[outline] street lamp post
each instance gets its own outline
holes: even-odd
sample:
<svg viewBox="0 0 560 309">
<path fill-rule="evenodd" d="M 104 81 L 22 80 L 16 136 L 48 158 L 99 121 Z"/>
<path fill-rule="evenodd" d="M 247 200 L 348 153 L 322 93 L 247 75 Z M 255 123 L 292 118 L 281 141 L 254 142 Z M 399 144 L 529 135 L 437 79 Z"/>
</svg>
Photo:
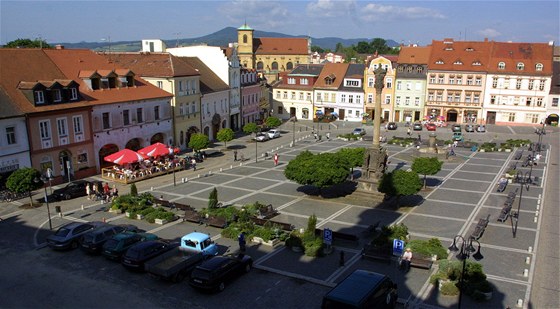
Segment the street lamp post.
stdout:
<svg viewBox="0 0 560 309">
<path fill-rule="evenodd" d="M 296 120 L 295 115 L 293 118 L 292 116 L 293 128 L 293 134 L 292 143 L 292 147 L 295 146 L 295 124 Z"/>
<path fill-rule="evenodd" d="M 542 121 L 542 126 L 541 128 L 536 130 L 535 132 L 538 136 L 538 142 L 535 148 L 538 148 L 537 151 L 540 154 L 542 147 L 542 143 L 543 135 L 546 135 L 545 127 L 545 123 L 543 122 Z M 533 158 L 535 155 L 535 149 L 533 149 Z"/>
<path fill-rule="evenodd" d="M 522 172 L 518 172 L 515 178 L 516 182 L 520 183 L 520 193 L 517 211 L 511 214 L 511 222 L 512 228 L 513 238 L 516 238 L 518 223 L 519 218 L 522 199 L 524 188 L 528 191 L 531 183 L 532 183 L 532 178 L 531 174 L 532 170 L 532 163 L 530 163 L 531 169 L 530 171 L 524 173 Z M 514 224 L 513 220 L 515 222 L 515 226 Z"/>
<path fill-rule="evenodd" d="M 48 195 L 46 186 L 44 184 L 46 180 L 48 179 L 43 176 L 39 177 L 41 178 L 35 178 L 34 181 L 36 183 L 42 182 L 43 183 L 44 193 L 44 199 L 46 203 L 47 209 L 48 219 L 49 225 L 49 229 L 52 230 L 52 224 L 50 212 L 50 208 L 48 200 Z M 50 182 L 50 177 L 49 180 Z"/>
<path fill-rule="evenodd" d="M 472 237 L 470 237 L 466 240 L 462 236 L 458 235 L 454 237 L 452 245 L 448 249 L 454 252 L 458 252 L 457 258 L 463 262 L 462 267 L 462 272 L 460 282 L 460 290 L 458 306 L 459 309 L 461 308 L 464 284 L 464 280 L 466 268 L 466 260 L 470 258 L 471 254 L 473 254 L 472 257 L 478 261 L 484 258 L 480 252 L 481 246 L 479 242 Z M 461 242 L 460 250 L 457 246 L 458 242 Z M 472 245 L 476 242 L 477 248 Z"/>
</svg>

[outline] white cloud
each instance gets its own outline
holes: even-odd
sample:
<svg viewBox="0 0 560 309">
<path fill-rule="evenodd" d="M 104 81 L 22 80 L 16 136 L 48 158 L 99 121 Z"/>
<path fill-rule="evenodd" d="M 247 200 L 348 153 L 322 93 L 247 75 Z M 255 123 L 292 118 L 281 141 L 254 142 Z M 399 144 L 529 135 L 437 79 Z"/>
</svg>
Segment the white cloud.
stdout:
<svg viewBox="0 0 560 309">
<path fill-rule="evenodd" d="M 318 18 L 333 17 L 337 17 L 345 15 L 352 14 L 356 6 L 355 0 L 317 0 L 308 4 L 306 10 L 308 16 Z"/>
<path fill-rule="evenodd" d="M 218 9 L 223 15 L 233 23 L 241 25 L 245 22 L 251 27 L 255 29 L 257 28 L 262 30 L 275 28 L 285 24 L 290 21 L 290 12 L 281 2 L 250 0 L 236 0 L 226 3 Z"/>
<path fill-rule="evenodd" d="M 482 36 L 486 38 L 493 38 L 497 37 L 501 35 L 501 33 L 494 29 L 490 28 L 485 28 L 487 29 L 479 30 L 477 33 Z"/>
<path fill-rule="evenodd" d="M 423 19 L 446 19 L 446 16 L 436 10 L 420 7 L 408 7 L 385 5 L 370 3 L 363 7 L 360 12 L 360 18 L 366 22 L 375 22 L 381 20 L 399 20 L 406 19 L 404 20 Z"/>
</svg>

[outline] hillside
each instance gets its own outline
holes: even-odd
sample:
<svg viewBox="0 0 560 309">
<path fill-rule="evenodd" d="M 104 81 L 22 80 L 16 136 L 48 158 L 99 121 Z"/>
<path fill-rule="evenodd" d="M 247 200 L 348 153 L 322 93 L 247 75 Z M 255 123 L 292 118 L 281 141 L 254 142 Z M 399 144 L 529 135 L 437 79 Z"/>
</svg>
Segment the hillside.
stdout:
<svg viewBox="0 0 560 309">
<path fill-rule="evenodd" d="M 205 36 L 187 39 L 180 39 L 164 40 L 168 47 L 183 46 L 198 44 L 205 44 L 213 46 L 226 46 L 231 42 L 237 41 L 237 29 L 233 27 L 226 27 L 226 28 Z M 96 50 L 127 51 L 140 51 L 141 41 L 120 41 L 118 42 L 111 42 L 110 46 L 107 42 L 90 42 L 68 43 L 55 43 L 51 45 L 61 44 L 66 48 L 80 48 Z M 372 38 L 343 39 L 334 37 L 316 38 L 311 37 L 311 43 L 324 49 L 329 49 L 334 50 L 337 44 L 340 43 L 344 46 L 356 45 L 359 41 L 371 41 Z M 254 33 L 255 37 L 307 37 L 302 35 L 296 36 L 288 35 L 280 33 L 260 31 L 256 30 Z M 386 39 L 387 45 L 392 47 L 400 45 L 396 41 Z"/>
</svg>

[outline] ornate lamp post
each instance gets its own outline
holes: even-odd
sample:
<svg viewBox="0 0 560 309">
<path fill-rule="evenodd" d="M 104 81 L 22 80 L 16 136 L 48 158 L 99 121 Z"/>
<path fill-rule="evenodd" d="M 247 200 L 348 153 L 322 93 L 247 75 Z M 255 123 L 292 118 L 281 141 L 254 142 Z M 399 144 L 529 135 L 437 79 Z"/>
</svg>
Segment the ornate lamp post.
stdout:
<svg viewBox="0 0 560 309">
<path fill-rule="evenodd" d="M 514 180 L 520 184 L 520 193 L 517 211 L 512 213 L 510 217 L 511 219 L 513 238 L 516 238 L 518 223 L 519 218 L 523 192 L 525 188 L 528 192 L 532 182 L 532 178 L 531 174 L 532 170 L 532 164 L 530 164 L 531 170 L 527 172 L 523 173 L 524 172 L 518 172 Z M 513 224 L 515 220 L 515 225 Z"/>
<path fill-rule="evenodd" d="M 462 299 L 464 284 L 464 280 L 466 268 L 466 260 L 470 258 L 471 254 L 473 254 L 472 257 L 478 261 L 484 258 L 480 252 L 481 246 L 479 242 L 471 237 L 466 240 L 462 236 L 458 235 L 454 237 L 452 245 L 448 249 L 454 252 L 458 252 L 457 257 L 458 259 L 463 261 L 462 268 L 462 272 L 460 280 L 460 290 L 458 306 L 459 309 L 461 308 Z M 460 248 L 456 247 L 458 242 L 462 243 L 461 244 Z M 473 243 L 476 243 L 477 247 L 473 246 Z"/>
<path fill-rule="evenodd" d="M 543 135 L 546 135 L 545 127 L 545 123 L 543 122 L 542 121 L 542 126 L 541 128 L 536 130 L 535 132 L 538 136 L 538 142 L 535 148 L 537 148 L 536 151 L 540 154 L 542 147 L 542 143 Z M 533 158 L 535 155 L 535 149 L 533 149 Z"/>
</svg>

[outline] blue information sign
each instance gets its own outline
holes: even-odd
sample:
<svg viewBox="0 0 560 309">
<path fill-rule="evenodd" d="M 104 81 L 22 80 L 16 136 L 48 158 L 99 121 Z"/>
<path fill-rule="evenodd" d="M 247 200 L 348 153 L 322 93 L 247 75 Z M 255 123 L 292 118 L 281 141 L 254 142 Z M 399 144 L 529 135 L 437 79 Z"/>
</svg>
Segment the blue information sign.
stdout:
<svg viewBox="0 0 560 309">
<path fill-rule="evenodd" d="M 401 240 L 397 239 L 394 239 L 393 242 L 393 255 L 396 256 L 400 256 L 403 254 L 404 250 L 405 242 Z"/>
<path fill-rule="evenodd" d="M 323 239 L 325 244 L 330 245 L 332 244 L 332 230 L 325 228 L 323 232 Z"/>
</svg>

